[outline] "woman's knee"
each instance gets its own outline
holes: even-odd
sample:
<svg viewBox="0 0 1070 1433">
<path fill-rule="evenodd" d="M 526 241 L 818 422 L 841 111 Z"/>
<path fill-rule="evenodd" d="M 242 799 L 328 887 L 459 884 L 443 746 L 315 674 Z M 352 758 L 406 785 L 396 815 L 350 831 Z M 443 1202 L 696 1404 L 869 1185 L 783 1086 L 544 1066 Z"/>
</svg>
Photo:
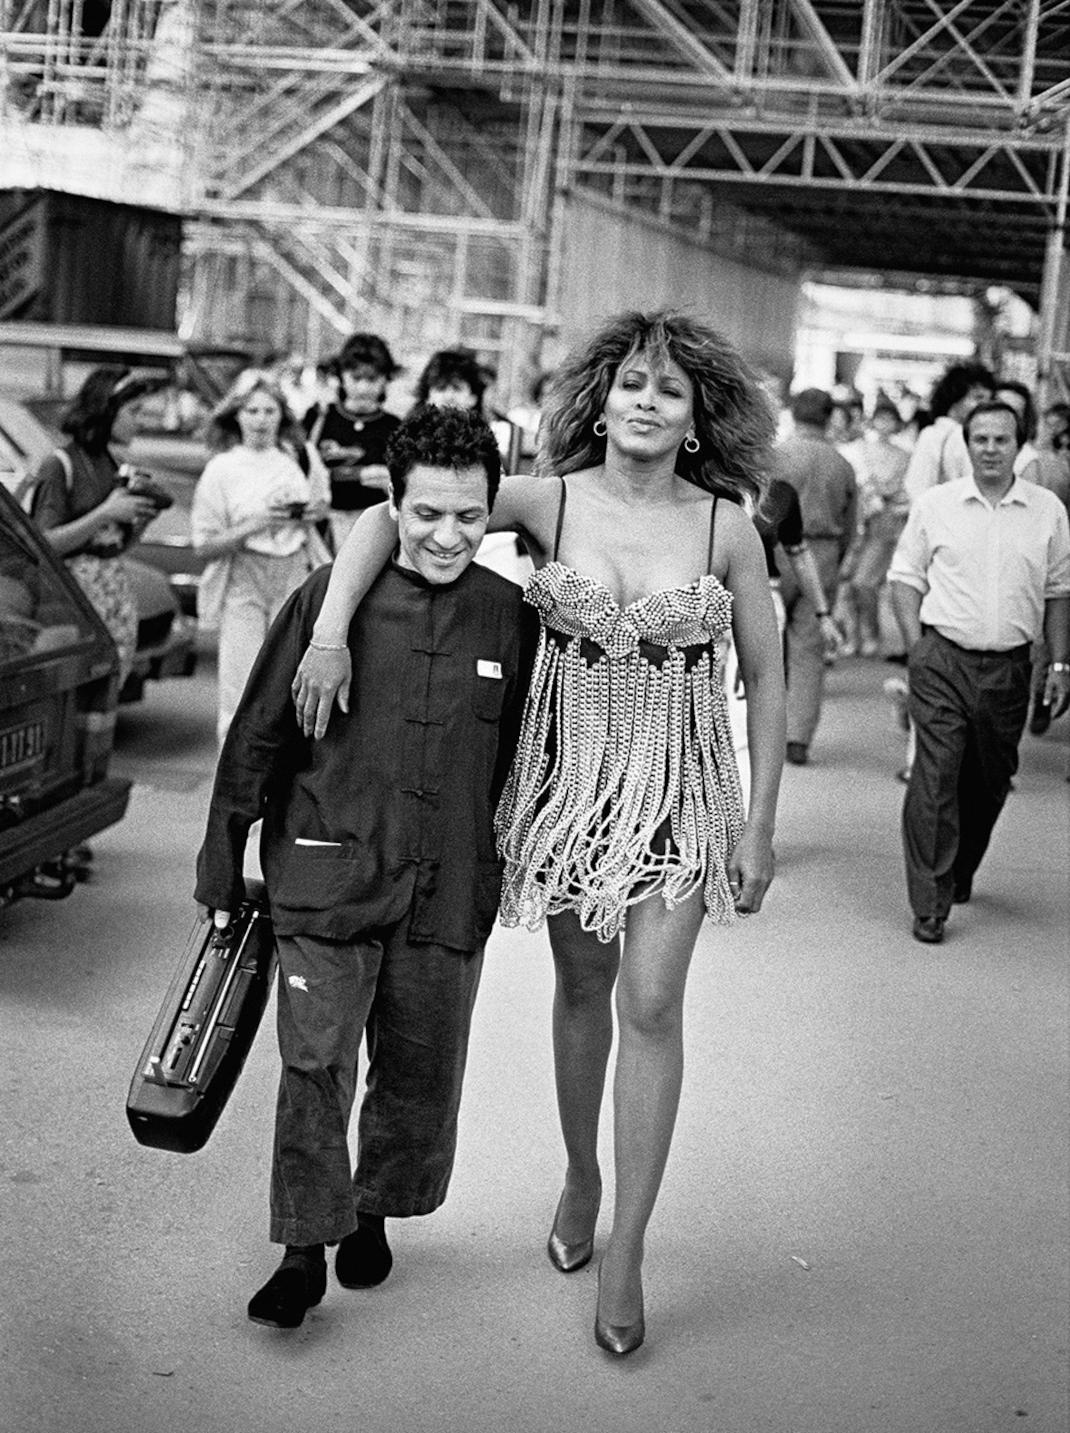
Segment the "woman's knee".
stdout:
<svg viewBox="0 0 1070 1433">
<path fill-rule="evenodd" d="M 674 986 L 654 984 L 640 989 L 629 983 L 622 983 L 618 990 L 617 1009 L 622 1034 L 627 1030 L 639 1037 L 661 1043 L 675 1041 L 681 1037 L 683 1022 L 683 992 Z"/>
<path fill-rule="evenodd" d="M 590 933 L 583 931 L 578 922 L 556 919 L 550 926 L 551 946 L 554 958 L 557 998 L 570 1007 L 609 1002 L 619 969 L 619 942 L 602 943 Z"/>
<path fill-rule="evenodd" d="M 608 1008 L 611 1000 L 617 972 L 617 961 L 607 960 L 597 964 L 587 963 L 571 963 L 567 960 L 555 960 L 556 990 L 557 997 L 568 1007 L 581 1007 L 604 1004 Z"/>
</svg>

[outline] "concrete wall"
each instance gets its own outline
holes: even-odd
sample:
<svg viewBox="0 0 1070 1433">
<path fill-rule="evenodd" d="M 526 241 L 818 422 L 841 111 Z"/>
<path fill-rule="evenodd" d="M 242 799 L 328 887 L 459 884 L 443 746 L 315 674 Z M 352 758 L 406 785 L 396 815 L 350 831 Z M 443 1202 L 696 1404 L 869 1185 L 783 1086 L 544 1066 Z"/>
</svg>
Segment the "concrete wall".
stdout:
<svg viewBox="0 0 1070 1433">
<path fill-rule="evenodd" d="M 740 348 L 753 364 L 781 377 L 789 377 L 793 368 L 800 279 L 766 270 L 718 252 L 672 232 L 660 222 L 622 214 L 612 206 L 592 196 L 574 194 L 569 197 L 557 307 L 561 318 L 560 334 L 543 349 L 547 367 L 607 316 L 625 309 L 678 308 L 711 323 Z"/>
</svg>

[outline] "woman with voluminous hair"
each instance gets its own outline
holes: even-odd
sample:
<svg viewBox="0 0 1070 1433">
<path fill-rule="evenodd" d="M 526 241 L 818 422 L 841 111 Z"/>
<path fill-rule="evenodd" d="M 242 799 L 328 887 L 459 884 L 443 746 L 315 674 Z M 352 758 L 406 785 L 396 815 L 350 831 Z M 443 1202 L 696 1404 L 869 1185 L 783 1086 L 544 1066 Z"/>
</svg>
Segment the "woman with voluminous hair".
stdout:
<svg viewBox="0 0 1070 1433">
<path fill-rule="evenodd" d="M 535 566 L 524 593 L 541 617 L 540 641 L 520 738 L 495 822 L 504 866 L 502 924 L 548 925 L 556 972 L 553 1035 L 557 1096 L 568 1167 L 547 1246 L 550 1259 L 563 1274 L 583 1267 L 592 1255 L 602 1184 L 597 1152 L 599 1115 L 613 1034 L 614 991 L 619 1037 L 614 1083 L 615 1193 L 612 1224 L 600 1267 L 594 1338 L 609 1354 L 625 1355 L 644 1342 L 642 1248 L 671 1142 L 681 1086 L 683 1005 L 687 971 L 705 915 L 719 925 L 759 909 L 773 873 L 772 834 L 785 739 L 782 665 L 762 545 L 741 500 L 759 494 L 774 421 L 764 393 L 736 351 L 711 328 L 681 315 L 627 313 L 609 322 L 561 368 L 547 399 L 537 475 L 504 479 L 489 525 L 519 531 Z M 305 732 L 323 734 L 336 696 L 347 710 L 349 673 L 345 639 L 353 609 L 394 547 L 393 525 L 374 511 L 361 518 L 335 563 L 331 584 L 293 690 Z M 719 655 L 732 633 L 747 694 L 751 773 L 749 810 L 744 812 Z"/>
</svg>

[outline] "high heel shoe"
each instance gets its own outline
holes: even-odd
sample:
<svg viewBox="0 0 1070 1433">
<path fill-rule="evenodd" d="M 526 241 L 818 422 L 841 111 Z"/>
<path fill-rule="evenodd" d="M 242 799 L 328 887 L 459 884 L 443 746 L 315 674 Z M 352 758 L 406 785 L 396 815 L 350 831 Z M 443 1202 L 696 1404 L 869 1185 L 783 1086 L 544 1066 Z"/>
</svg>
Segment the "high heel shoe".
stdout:
<svg viewBox="0 0 1070 1433">
<path fill-rule="evenodd" d="M 638 1349 L 645 1340 L 645 1318 L 641 1300 L 639 1316 L 635 1322 L 625 1325 L 615 1325 L 603 1320 L 596 1310 L 594 1329 L 594 1335 L 597 1345 L 607 1352 L 616 1356 L 624 1356 Z M 600 1292 L 600 1270 L 599 1272 L 599 1296 Z"/>
<path fill-rule="evenodd" d="M 577 1271 L 589 1263 L 593 1255 L 594 1229 L 588 1238 L 571 1243 L 561 1239 L 557 1232 L 558 1221 L 565 1196 L 562 1194 L 557 1207 L 547 1245 L 548 1256 L 555 1267 L 562 1273 L 569 1273 Z"/>
</svg>

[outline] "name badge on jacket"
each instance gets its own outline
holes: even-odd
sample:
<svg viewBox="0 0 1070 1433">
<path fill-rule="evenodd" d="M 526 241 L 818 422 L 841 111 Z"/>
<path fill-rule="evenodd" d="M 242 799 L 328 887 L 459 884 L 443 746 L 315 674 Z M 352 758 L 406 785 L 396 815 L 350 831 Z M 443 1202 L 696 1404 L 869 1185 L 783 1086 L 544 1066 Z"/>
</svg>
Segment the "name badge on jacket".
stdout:
<svg viewBox="0 0 1070 1433">
<path fill-rule="evenodd" d="M 497 662 L 483 659 L 477 659 L 477 676 L 501 680 L 503 675 L 501 664 Z"/>
</svg>

